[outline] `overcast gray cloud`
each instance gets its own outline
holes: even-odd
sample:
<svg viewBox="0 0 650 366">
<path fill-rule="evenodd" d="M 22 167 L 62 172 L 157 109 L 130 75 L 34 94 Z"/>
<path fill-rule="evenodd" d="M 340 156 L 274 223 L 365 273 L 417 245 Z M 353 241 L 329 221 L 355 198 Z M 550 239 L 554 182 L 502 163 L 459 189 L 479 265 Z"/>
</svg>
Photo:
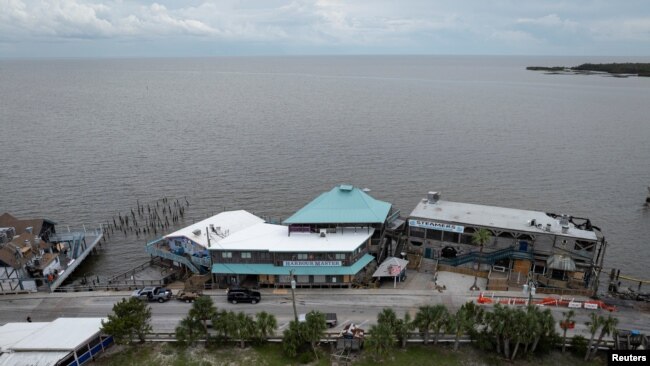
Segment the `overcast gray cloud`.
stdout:
<svg viewBox="0 0 650 366">
<path fill-rule="evenodd" d="M 344 54 L 387 53 L 462 54 L 539 54 L 650 55 L 650 1 L 629 0 L 622 3 L 596 0 L 574 1 L 519 1 L 351 0 L 347 1 L 325 0 L 266 0 L 262 1 L 234 0 L 139 1 L 129 0 L 0 0 L 0 56 L 10 57 L 33 56 L 182 56 L 229 54 Z"/>
</svg>

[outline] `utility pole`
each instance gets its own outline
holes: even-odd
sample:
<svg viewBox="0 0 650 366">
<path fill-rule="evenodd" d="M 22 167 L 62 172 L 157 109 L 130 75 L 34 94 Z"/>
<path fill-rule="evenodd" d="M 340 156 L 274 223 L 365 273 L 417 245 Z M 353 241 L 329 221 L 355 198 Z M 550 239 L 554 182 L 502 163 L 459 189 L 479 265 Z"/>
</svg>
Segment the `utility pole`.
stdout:
<svg viewBox="0 0 650 366">
<path fill-rule="evenodd" d="M 294 270 L 292 269 L 290 270 L 291 286 L 292 302 L 293 304 L 294 318 L 297 324 L 298 320 L 298 317 L 296 308 L 295 295 L 296 282 L 294 278 Z"/>
<path fill-rule="evenodd" d="M 532 299 L 536 292 L 536 289 L 534 281 L 532 272 L 529 272 L 528 279 L 527 277 L 527 282 L 528 283 L 523 286 L 523 291 L 525 295 L 528 295 L 528 308 L 532 307 Z"/>
</svg>

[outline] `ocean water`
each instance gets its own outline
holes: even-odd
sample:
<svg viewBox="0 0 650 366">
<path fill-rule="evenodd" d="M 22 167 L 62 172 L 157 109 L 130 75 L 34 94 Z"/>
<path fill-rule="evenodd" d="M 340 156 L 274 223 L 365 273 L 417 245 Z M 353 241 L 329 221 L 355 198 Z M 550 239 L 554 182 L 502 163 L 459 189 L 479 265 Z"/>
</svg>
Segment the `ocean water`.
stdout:
<svg viewBox="0 0 650 366">
<path fill-rule="evenodd" d="M 649 277 L 650 211 L 643 205 L 650 180 L 650 78 L 617 78 L 595 75 L 552 75 L 524 70 L 527 65 L 575 65 L 585 62 L 627 61 L 631 59 L 522 57 L 362 56 L 354 57 L 261 57 L 237 58 L 88 60 L 0 60 L 0 212 L 8 211 L 19 217 L 47 217 L 64 226 L 96 225 L 141 203 L 164 197 L 188 198 L 187 223 L 226 209 L 244 209 L 281 220 L 321 193 L 342 182 L 370 188 L 372 196 L 390 202 L 407 215 L 430 189 L 442 192 L 442 199 L 568 214 L 589 218 L 604 231 L 609 243 L 605 265 L 635 276 Z M 108 276 L 147 261 L 143 240 L 115 234 L 97 255 L 76 273 Z"/>
</svg>

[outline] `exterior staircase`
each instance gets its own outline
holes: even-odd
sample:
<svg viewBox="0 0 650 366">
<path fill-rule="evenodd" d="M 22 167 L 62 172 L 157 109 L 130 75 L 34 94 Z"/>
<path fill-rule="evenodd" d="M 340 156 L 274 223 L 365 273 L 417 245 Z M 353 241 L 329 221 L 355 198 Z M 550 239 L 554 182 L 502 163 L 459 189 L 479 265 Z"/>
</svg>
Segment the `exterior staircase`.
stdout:
<svg viewBox="0 0 650 366">
<path fill-rule="evenodd" d="M 185 256 L 175 254 L 169 251 L 160 249 L 156 244 L 161 240 L 159 239 L 149 242 L 146 246 L 146 252 L 153 256 L 154 256 L 170 260 L 181 264 L 185 266 L 193 272 L 193 273 L 200 274 L 202 273 L 201 268 L 203 267 L 195 265 L 192 260 Z M 205 270 L 202 272 L 206 272 Z"/>
<path fill-rule="evenodd" d="M 501 259 L 507 258 L 532 260 L 533 256 L 532 252 L 516 250 L 515 248 L 509 247 L 511 248 L 506 248 L 492 252 L 485 252 L 481 253 L 477 252 L 473 252 L 452 258 L 440 258 L 439 263 L 454 266 L 458 266 L 472 262 L 478 262 L 484 264 L 492 264 Z"/>
</svg>

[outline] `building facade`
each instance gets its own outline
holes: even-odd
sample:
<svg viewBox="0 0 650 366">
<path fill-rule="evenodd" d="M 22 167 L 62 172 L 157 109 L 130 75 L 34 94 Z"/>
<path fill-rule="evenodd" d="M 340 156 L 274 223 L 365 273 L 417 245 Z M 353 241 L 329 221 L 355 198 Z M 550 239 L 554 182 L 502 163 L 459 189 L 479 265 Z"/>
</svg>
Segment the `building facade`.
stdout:
<svg viewBox="0 0 650 366">
<path fill-rule="evenodd" d="M 532 280 L 540 287 L 583 289 L 595 288 L 605 253 L 606 241 L 598 228 L 592 225 L 590 219 L 533 211 L 446 201 L 441 200 L 437 192 L 429 192 L 427 198 L 421 200 L 408 217 L 406 230 L 409 250 L 421 252 L 424 257 L 437 260 L 443 265 L 470 266 L 479 261 L 482 270 L 500 271 L 505 274 L 505 280 L 501 279 L 499 287 L 522 284 Z M 473 234 L 481 228 L 487 229 L 492 237 L 484 247 L 482 255 L 473 240 Z"/>
<path fill-rule="evenodd" d="M 374 199 L 364 190 L 348 185 L 340 185 L 323 193 L 299 210 L 281 225 L 268 223 L 263 219 L 243 210 L 224 212 L 182 229 L 149 243 L 146 248 L 150 254 L 171 260 L 188 268 L 196 273 L 211 272 L 214 284 L 224 287 L 245 284 L 263 286 L 283 287 L 291 284 L 291 273 L 299 286 L 320 287 L 347 287 L 367 275 L 365 268 L 373 262 L 382 245 L 386 224 L 399 213 L 392 210 L 392 204 Z"/>
</svg>

